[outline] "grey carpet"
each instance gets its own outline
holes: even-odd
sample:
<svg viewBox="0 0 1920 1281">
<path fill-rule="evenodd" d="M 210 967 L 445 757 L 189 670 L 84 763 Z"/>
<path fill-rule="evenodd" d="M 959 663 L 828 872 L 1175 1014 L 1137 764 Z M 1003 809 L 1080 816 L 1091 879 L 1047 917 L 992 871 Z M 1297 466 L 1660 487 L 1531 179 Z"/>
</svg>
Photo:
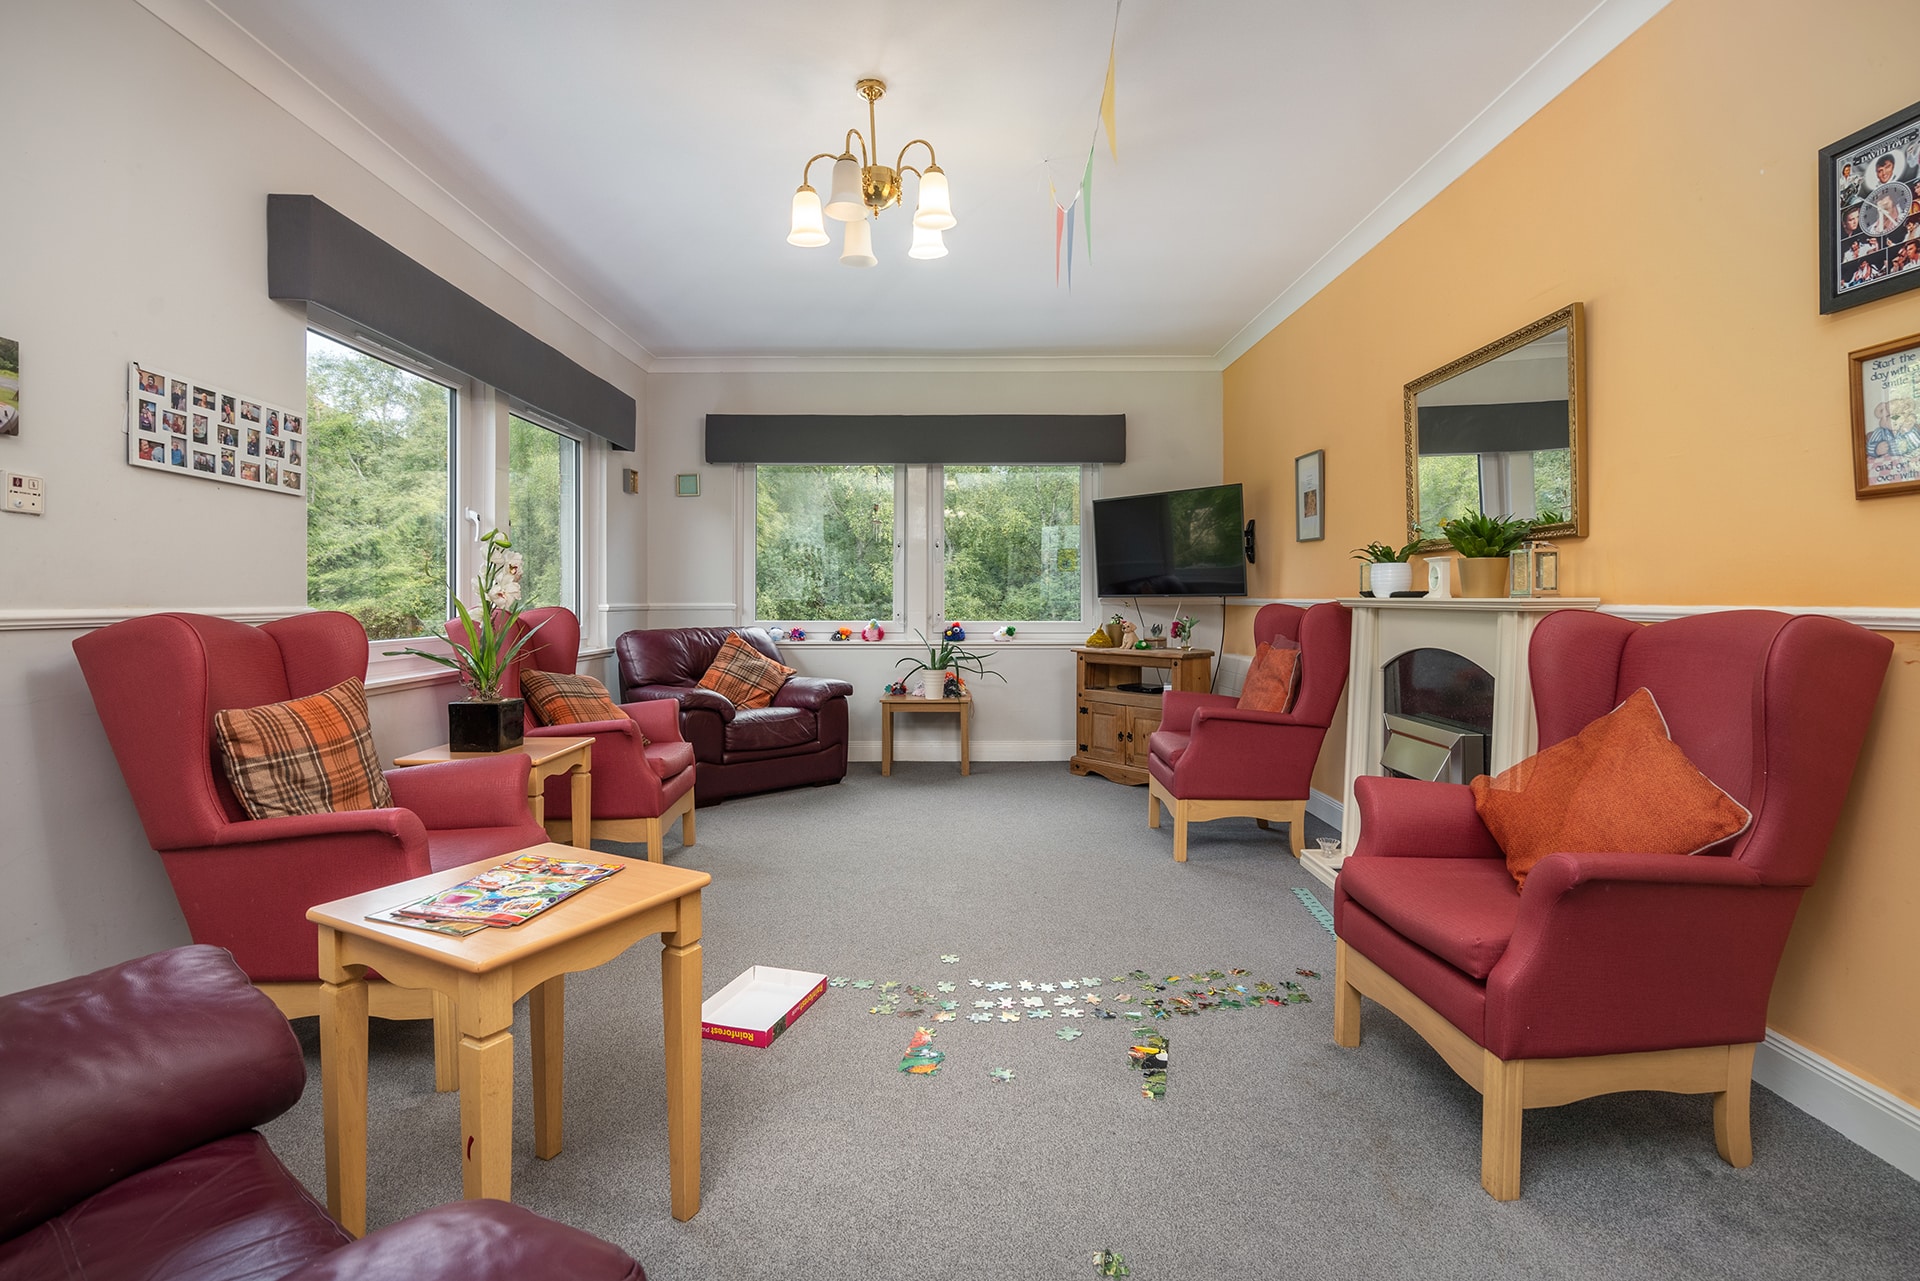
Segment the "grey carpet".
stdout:
<svg viewBox="0 0 1920 1281">
<path fill-rule="evenodd" d="M 1284 832 L 1233 819 L 1195 827 L 1188 864 L 1172 862 L 1170 830 L 1145 827 L 1145 790 L 1070 775 L 1063 764 L 978 763 L 965 779 L 950 765 L 902 763 L 890 779 L 859 763 L 843 785 L 742 799 L 701 811 L 695 849 L 668 838 L 668 861 L 713 873 L 705 904 L 707 994 L 753 963 L 920 984 L 956 981 L 963 1016 L 982 995 L 967 979 L 1048 981 L 1145 969 L 1163 976 L 1239 966 L 1268 981 L 1319 969 L 1311 1004 L 1172 1019 L 1169 1097 L 1142 1099 L 1124 1024 L 1090 1019 L 935 1025 L 946 1062 L 936 1078 L 907 1078 L 896 1067 L 917 1020 L 871 1016 L 872 993 L 835 988 L 769 1050 L 707 1042 L 704 1051 L 703 1211 L 686 1225 L 668 1216 L 657 945 L 650 939 L 607 967 L 569 978 L 565 1151 L 550 1163 L 532 1157 L 524 1005 L 517 1031 L 515 1201 L 619 1243 L 658 1281 L 729 1277 L 1092 1278 L 1094 1250 L 1118 1250 L 1140 1280 L 1261 1277 L 1910 1278 L 1920 1274 L 1920 1185 L 1756 1086 L 1753 1167 L 1736 1172 L 1715 1156 L 1707 1098 L 1621 1094 L 1527 1114 L 1521 1201 L 1498 1205 L 1478 1186 L 1479 1098 L 1394 1017 L 1369 1004 L 1361 1049 L 1331 1043 L 1333 940 L 1290 891 L 1313 883 L 1286 853 Z M 459 1196 L 457 1097 L 433 1093 L 428 1025 L 375 1022 L 372 1039 L 369 1196 L 374 1227 Z M 268 1128 L 275 1148 L 316 1195 L 324 1191 L 315 1021 L 299 1021 L 315 1078 L 300 1106 Z"/>
</svg>

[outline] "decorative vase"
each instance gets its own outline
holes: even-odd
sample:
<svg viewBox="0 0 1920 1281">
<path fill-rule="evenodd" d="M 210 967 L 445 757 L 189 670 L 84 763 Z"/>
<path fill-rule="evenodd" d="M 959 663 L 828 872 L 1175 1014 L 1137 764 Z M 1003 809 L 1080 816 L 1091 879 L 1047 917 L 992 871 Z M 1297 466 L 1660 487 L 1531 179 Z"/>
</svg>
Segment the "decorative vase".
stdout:
<svg viewBox="0 0 1920 1281">
<path fill-rule="evenodd" d="M 1397 593 L 1411 590 L 1412 568 L 1408 562 L 1380 562 L 1371 564 L 1370 586 L 1375 599 L 1387 598 Z"/>
<path fill-rule="evenodd" d="M 464 700 L 448 704 L 449 748 L 450 752 L 494 753 L 522 746 L 524 734 L 524 700 L 519 698 L 492 700 Z"/>
<path fill-rule="evenodd" d="M 1458 561 L 1460 594 L 1464 598 L 1486 599 L 1507 597 L 1509 592 L 1510 561 L 1505 557 L 1460 557 Z"/>
<path fill-rule="evenodd" d="M 1120 645 L 1123 633 L 1123 624 L 1119 622 L 1110 622 L 1102 626 L 1111 645 L 1116 646 Z"/>
</svg>

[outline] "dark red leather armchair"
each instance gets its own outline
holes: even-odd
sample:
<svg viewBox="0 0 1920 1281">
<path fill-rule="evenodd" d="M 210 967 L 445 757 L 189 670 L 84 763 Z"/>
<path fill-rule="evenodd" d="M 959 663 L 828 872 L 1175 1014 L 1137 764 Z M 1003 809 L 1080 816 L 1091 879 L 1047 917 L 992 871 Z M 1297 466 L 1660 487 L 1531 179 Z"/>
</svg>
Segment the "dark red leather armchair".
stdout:
<svg viewBox="0 0 1920 1281">
<path fill-rule="evenodd" d="M 527 737 L 592 737 L 592 838 L 626 842 L 645 842 L 650 861 L 663 862 L 662 837 L 676 819 L 681 821 L 683 846 L 695 845 L 695 752 L 682 736 L 678 709 L 669 703 L 656 700 L 623 704 L 623 719 L 553 726 L 539 725 L 529 704 L 524 732 Z M 517 622 L 515 636 L 531 631 L 531 636 L 513 664 L 502 692 L 508 697 L 520 696 L 520 672 L 532 670 L 573 675 L 578 669 L 580 626 L 576 615 L 561 606 L 526 610 Z M 546 826 L 555 841 L 571 840 L 571 786 L 563 777 L 547 782 L 545 797 Z M 457 622 L 449 622 L 449 633 L 459 630 Z"/>
<path fill-rule="evenodd" d="M 195 945 L 149 956 L 72 980 L 0 997 L 0 1257 L 0 1277 L 160 1281 L 347 1281 L 482 1281 L 542 1277 L 643 1281 L 641 1268 L 620 1250 L 589 1235 L 496 1200 L 445 1205 L 354 1241 L 293 1177 L 254 1128 L 287 1111 L 303 1093 L 306 1076 L 303 1054 L 285 1020 L 221 949 Z"/>
<path fill-rule="evenodd" d="M 1254 637 L 1257 644 L 1281 635 L 1301 645 L 1299 686 L 1292 709 L 1287 714 L 1238 710 L 1234 696 L 1174 691 L 1164 693 L 1161 725 L 1149 738 L 1148 826 L 1159 829 L 1163 804 L 1174 813 L 1174 860 L 1187 861 L 1187 823 L 1231 816 L 1254 817 L 1264 829 L 1273 821 L 1287 822 L 1292 852 L 1298 858 L 1304 844 L 1306 803 L 1316 760 L 1348 677 L 1352 612 L 1337 602 L 1324 602 L 1305 610 L 1284 604 L 1264 605 L 1255 616 Z"/>
<path fill-rule="evenodd" d="M 738 633 L 748 644 L 777 661 L 782 656 L 765 630 L 758 628 L 684 628 L 630 631 L 616 640 L 623 703 L 673 699 L 679 704 L 682 733 L 692 746 L 699 767 L 695 790 L 702 806 L 733 796 L 800 786 L 840 782 L 847 771 L 849 682 L 828 678 L 791 676 L 767 708 L 739 709 L 723 696 L 697 686 L 729 634 Z"/>
<path fill-rule="evenodd" d="M 1542 748 L 1572 736 L 1643 686 L 1653 692 L 1675 741 L 1698 769 L 1753 813 L 1746 832 L 1694 857 L 1632 852 L 1550 853 L 1518 890 L 1465 785 L 1370 777 L 1354 781 L 1363 832 L 1335 881 L 1337 1043 L 1358 1046 L 1362 995 L 1399 1014 L 1483 1097 L 1482 1184 L 1499 1201 L 1519 1196 L 1522 1111 L 1628 1089 L 1711 1094 L 1718 1153 L 1736 1168 L 1751 1163 L 1748 1105 L 1754 1049 L 1764 1036 L 1769 992 L 1800 897 L 1815 877 L 1841 809 L 1892 650 L 1889 640 L 1835 619 L 1757 611 L 1712 613 L 1646 626 L 1582 611 L 1561 611 L 1540 622 L 1528 650 Z"/>
<path fill-rule="evenodd" d="M 525 801 L 529 761 L 513 754 L 387 772 L 396 808 L 255 820 L 246 817 L 214 755 L 212 720 L 218 710 L 257 706 L 312 694 L 367 671 L 368 642 L 359 621 L 344 613 L 318 612 L 254 627 L 213 617 L 176 613 L 127 620 L 84 635 L 72 644 L 150 843 L 160 854 L 194 940 L 224 947 L 290 1017 L 318 1013 L 317 928 L 304 918 L 312 905 L 546 842 Z M 427 995 L 375 985 L 372 1012 L 383 1017 L 425 1017 L 432 1013 Z"/>
</svg>

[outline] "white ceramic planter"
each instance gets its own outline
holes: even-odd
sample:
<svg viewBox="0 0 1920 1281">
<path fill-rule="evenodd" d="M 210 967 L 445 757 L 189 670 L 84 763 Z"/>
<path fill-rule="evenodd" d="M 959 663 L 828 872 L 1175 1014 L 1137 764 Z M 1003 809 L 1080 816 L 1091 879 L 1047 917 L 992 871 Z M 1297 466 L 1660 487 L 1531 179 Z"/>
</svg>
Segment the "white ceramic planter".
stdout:
<svg viewBox="0 0 1920 1281">
<path fill-rule="evenodd" d="M 1373 563 L 1370 570 L 1370 588 L 1375 598 L 1386 598 L 1398 592 L 1411 590 L 1411 565 L 1405 562 Z"/>
</svg>

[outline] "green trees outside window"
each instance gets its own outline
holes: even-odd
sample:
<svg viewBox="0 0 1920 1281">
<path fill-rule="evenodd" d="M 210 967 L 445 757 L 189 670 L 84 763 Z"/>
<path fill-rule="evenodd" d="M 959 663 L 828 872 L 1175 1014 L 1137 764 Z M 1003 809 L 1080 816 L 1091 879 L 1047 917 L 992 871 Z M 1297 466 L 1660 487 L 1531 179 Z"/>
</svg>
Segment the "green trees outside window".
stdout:
<svg viewBox="0 0 1920 1281">
<path fill-rule="evenodd" d="M 841 466 L 783 465 L 756 468 L 756 617 L 767 620 L 890 619 L 894 617 L 895 469 L 890 466 Z"/>
<path fill-rule="evenodd" d="M 311 332 L 308 336 L 308 603 L 316 608 L 342 610 L 360 619 L 372 641 L 423 636 L 449 616 L 448 516 L 453 392 L 445 386 Z"/>
<path fill-rule="evenodd" d="M 578 511 L 580 447 L 578 442 L 517 415 L 509 417 L 509 519 L 512 546 L 523 556 L 522 581 L 523 597 L 529 607 L 562 605 L 579 614 L 579 524 Z"/>
<path fill-rule="evenodd" d="M 1077 621 L 1082 613 L 1082 581 L 1080 563 L 1080 468 L 1076 466 L 949 466 L 944 469 L 945 588 L 944 616 L 971 621 Z"/>
</svg>

